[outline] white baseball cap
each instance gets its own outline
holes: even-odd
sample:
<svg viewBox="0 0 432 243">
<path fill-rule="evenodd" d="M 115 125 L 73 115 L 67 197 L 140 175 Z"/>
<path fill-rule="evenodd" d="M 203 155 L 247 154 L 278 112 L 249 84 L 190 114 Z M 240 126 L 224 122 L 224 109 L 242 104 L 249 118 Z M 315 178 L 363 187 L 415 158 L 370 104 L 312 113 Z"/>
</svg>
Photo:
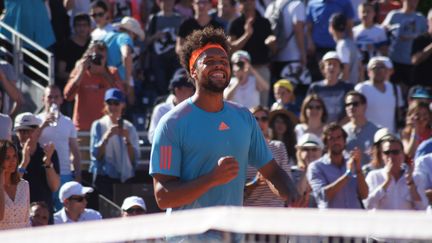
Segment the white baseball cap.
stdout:
<svg viewBox="0 0 432 243">
<path fill-rule="evenodd" d="M 383 139 L 387 137 L 394 137 L 394 134 L 387 128 L 380 128 L 379 131 L 378 129 L 374 135 L 374 144 L 378 143 L 379 142 Z"/>
<path fill-rule="evenodd" d="M 68 182 L 62 185 L 59 191 L 59 198 L 61 201 L 62 202 L 70 197 L 74 195 L 77 195 L 82 196 L 88 193 L 90 193 L 94 191 L 94 189 L 90 187 L 85 187 L 83 186 L 79 183 L 75 181 L 70 181 L 72 182 Z"/>
<path fill-rule="evenodd" d="M 322 58 L 322 61 L 326 61 L 331 59 L 335 59 L 339 61 L 340 63 L 341 61 L 339 55 L 338 56 L 337 52 L 333 51 L 331 51 L 327 52 Z"/>
<path fill-rule="evenodd" d="M 393 67 L 393 65 L 391 61 L 388 57 L 382 56 L 375 56 L 377 57 L 372 57 L 369 61 L 367 65 L 367 69 L 370 69 L 374 67 L 377 63 L 381 63 L 388 69 L 392 69 Z"/>
<path fill-rule="evenodd" d="M 22 113 L 16 116 L 14 126 L 15 131 L 20 130 L 26 130 L 35 128 L 39 126 L 42 122 L 37 116 L 29 112 L 24 112 L 26 113 Z"/>
<path fill-rule="evenodd" d="M 135 196 L 131 196 L 126 198 L 125 198 L 121 207 L 122 210 L 127 210 L 132 207 L 134 206 L 138 206 L 142 208 L 143 210 L 147 211 L 146 205 L 144 201 L 141 197 Z"/>
<path fill-rule="evenodd" d="M 310 133 L 306 133 L 302 135 L 298 141 L 296 147 L 301 147 L 299 148 L 308 147 L 317 147 L 321 149 L 325 148 L 324 147 L 324 145 L 320 138 L 314 134 Z"/>
</svg>

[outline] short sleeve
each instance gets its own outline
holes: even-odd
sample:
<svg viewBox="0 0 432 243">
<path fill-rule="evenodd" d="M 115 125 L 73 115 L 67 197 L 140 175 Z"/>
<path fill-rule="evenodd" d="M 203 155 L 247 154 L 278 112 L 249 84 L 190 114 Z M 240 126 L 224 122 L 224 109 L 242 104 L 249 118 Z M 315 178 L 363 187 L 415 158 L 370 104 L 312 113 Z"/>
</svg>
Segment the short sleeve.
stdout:
<svg viewBox="0 0 432 243">
<path fill-rule="evenodd" d="M 150 169 L 149 171 L 150 175 L 159 174 L 169 175 L 173 176 L 180 177 L 181 173 L 182 154 L 180 145 L 176 123 L 175 119 L 164 117 L 159 123 L 155 131 L 151 152 L 150 165 Z"/>
<path fill-rule="evenodd" d="M 293 8 L 292 15 L 292 19 L 294 23 L 303 22 L 305 22 L 306 18 L 306 12 L 304 4 L 300 1 L 297 1 L 293 3 L 296 6 Z"/>
<path fill-rule="evenodd" d="M 125 34 L 121 34 L 117 40 L 117 44 L 120 46 L 128 45 L 129 46 L 133 49 L 134 47 L 132 39 L 128 36 L 130 35 Z"/>
<path fill-rule="evenodd" d="M 252 129 L 251 140 L 249 151 L 249 164 L 258 169 L 260 168 L 272 160 L 273 158 L 272 154 L 258 125 L 256 121 L 252 116 L 251 113 L 249 119 L 252 125 Z"/>
<path fill-rule="evenodd" d="M 346 43 L 345 41 L 344 41 L 339 44 L 338 44 L 336 49 L 337 53 L 340 58 L 342 63 L 345 64 L 350 64 L 351 54 L 350 49 Z"/>
</svg>

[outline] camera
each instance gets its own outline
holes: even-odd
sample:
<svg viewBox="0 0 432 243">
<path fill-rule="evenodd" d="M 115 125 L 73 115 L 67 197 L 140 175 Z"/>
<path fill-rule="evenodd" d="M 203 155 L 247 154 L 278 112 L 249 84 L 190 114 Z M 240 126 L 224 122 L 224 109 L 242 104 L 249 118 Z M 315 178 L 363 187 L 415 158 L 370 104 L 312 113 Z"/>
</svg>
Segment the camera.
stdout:
<svg viewBox="0 0 432 243">
<path fill-rule="evenodd" d="M 90 59 L 93 64 L 97 65 L 101 65 L 102 63 L 102 55 L 97 53 L 93 53 L 90 55 Z"/>
</svg>

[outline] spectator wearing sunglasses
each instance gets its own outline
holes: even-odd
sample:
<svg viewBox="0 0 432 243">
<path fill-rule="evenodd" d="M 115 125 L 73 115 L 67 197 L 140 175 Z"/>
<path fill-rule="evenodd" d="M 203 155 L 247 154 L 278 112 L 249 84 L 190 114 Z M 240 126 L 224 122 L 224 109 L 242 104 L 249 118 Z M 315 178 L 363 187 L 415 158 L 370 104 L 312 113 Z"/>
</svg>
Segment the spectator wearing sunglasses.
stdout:
<svg viewBox="0 0 432 243">
<path fill-rule="evenodd" d="M 113 184 L 118 183 L 122 183 L 135 175 L 135 166 L 139 158 L 138 143 L 138 135 L 136 129 L 132 123 L 122 118 L 123 113 L 126 105 L 126 99 L 124 93 L 117 89 L 113 88 L 106 91 L 104 99 L 104 111 L 105 115 L 101 118 L 93 122 L 90 132 L 90 142 L 91 162 L 89 170 L 93 175 L 93 183 L 102 195 L 112 200 L 113 196 Z"/>
<path fill-rule="evenodd" d="M 251 64 L 251 58 L 248 52 L 241 50 L 234 52 L 231 58 L 231 62 L 233 63 L 232 71 L 233 69 L 233 76 L 228 87 L 224 90 L 224 98 L 235 102 L 240 104 L 250 109 L 260 104 L 260 98 L 263 93 L 268 93 L 269 89 L 269 82 L 264 79 L 256 70 Z"/>
<path fill-rule="evenodd" d="M 322 156 L 324 145 L 321 139 L 314 134 L 310 133 L 304 133 L 300 138 L 297 143 L 296 148 L 296 152 L 297 164 L 291 167 L 291 173 L 294 183 L 295 183 L 300 194 L 304 196 L 304 200 L 298 207 L 307 207 L 316 208 L 317 206 L 315 198 L 312 195 L 312 190 L 306 178 L 306 174 L 309 164 L 318 159 Z"/>
<path fill-rule="evenodd" d="M 132 196 L 125 198 L 123 202 L 121 207 L 122 211 L 122 216 L 124 217 L 135 216 L 145 214 L 147 210 L 146 205 L 144 201 L 141 197 L 135 196 Z"/>
<path fill-rule="evenodd" d="M 414 168 L 412 164 L 406 164 L 405 159 L 403 145 L 400 139 L 392 135 L 389 135 L 382 139 L 380 145 L 380 154 L 385 166 L 380 169 L 372 171 L 367 175 L 366 180 L 370 192 L 368 198 L 362 201 L 367 209 L 382 209 L 405 210 L 426 210 L 428 203 L 425 192 L 423 175 L 413 173 Z"/>
<path fill-rule="evenodd" d="M 272 192 L 263 176 L 252 166 L 248 166 L 247 171 L 247 182 L 245 188 L 246 189 L 244 203 L 245 206 L 255 206 L 278 207 L 282 207 L 286 206 L 286 202 L 275 195 Z M 290 166 L 291 164 L 285 146 L 285 144 L 281 141 L 271 139 L 271 130 L 269 126 L 270 112 L 268 109 L 262 106 L 258 106 L 251 109 L 250 110 L 254 116 L 263 134 L 267 144 L 276 162 L 288 175 L 290 172 Z"/>
<path fill-rule="evenodd" d="M 327 110 L 323 100 L 319 96 L 315 94 L 307 95 L 302 104 L 300 114 L 300 123 L 295 126 L 295 131 L 297 140 L 299 140 L 302 135 L 306 133 L 311 133 L 319 137 L 321 137 L 323 130 L 327 120 L 328 115 L 327 114 Z"/>
<path fill-rule="evenodd" d="M 105 35 L 110 32 L 114 31 L 115 29 L 111 23 L 110 23 L 108 11 L 108 5 L 103 0 L 99 0 L 94 2 L 93 3 L 90 10 L 90 15 L 94 21 L 96 25 L 96 28 L 92 31 L 91 35 L 91 39 L 94 40 L 102 40 Z"/>
<path fill-rule="evenodd" d="M 93 192 L 93 188 L 89 187 L 83 187 L 79 182 L 72 181 L 64 184 L 60 189 L 59 198 L 63 204 L 63 208 L 61 210 L 54 214 L 54 223 L 57 224 L 69 223 L 86 221 L 95 220 L 99 220 L 103 218 L 98 211 L 91 209 L 86 208 L 87 204 L 86 194 Z"/>
<path fill-rule="evenodd" d="M 345 97 L 345 110 L 348 117 L 350 121 L 346 124 L 343 127 L 347 134 L 347 140 L 346 149 L 350 151 L 357 147 L 362 151 L 361 162 L 362 166 L 367 164 L 370 160 L 371 151 L 373 143 L 373 137 L 378 128 L 375 124 L 367 120 L 366 116 L 366 112 L 367 102 L 366 97 L 362 94 L 356 91 L 350 91 Z"/>
</svg>

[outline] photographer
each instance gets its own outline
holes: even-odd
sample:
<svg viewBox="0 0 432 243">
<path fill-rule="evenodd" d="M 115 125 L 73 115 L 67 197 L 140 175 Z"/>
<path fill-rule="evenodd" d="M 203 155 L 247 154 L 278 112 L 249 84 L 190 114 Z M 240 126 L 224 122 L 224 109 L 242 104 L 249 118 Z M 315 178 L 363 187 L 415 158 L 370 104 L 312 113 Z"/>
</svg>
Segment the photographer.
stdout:
<svg viewBox="0 0 432 243">
<path fill-rule="evenodd" d="M 117 69 L 113 67 L 107 67 L 106 63 L 107 51 L 106 45 L 100 41 L 95 41 L 90 46 L 84 55 L 76 64 L 70 76 L 64 91 L 65 99 L 69 101 L 76 99 L 73 115 L 73 121 L 78 131 L 89 131 L 93 121 L 103 116 L 102 110 L 104 106 L 103 99 L 105 92 L 110 88 L 118 88 L 123 90 L 123 84 L 120 79 Z"/>
<path fill-rule="evenodd" d="M 102 195 L 112 200 L 113 196 L 113 184 L 122 183 L 134 176 L 134 168 L 139 158 L 138 137 L 136 129 L 129 121 L 121 119 L 126 105 L 126 97 L 119 89 L 113 88 L 106 91 L 104 99 L 104 106 L 103 110 L 106 115 L 92 123 L 90 134 L 91 138 L 90 142 L 91 162 L 89 171 L 93 174 L 93 183 Z"/>
</svg>

